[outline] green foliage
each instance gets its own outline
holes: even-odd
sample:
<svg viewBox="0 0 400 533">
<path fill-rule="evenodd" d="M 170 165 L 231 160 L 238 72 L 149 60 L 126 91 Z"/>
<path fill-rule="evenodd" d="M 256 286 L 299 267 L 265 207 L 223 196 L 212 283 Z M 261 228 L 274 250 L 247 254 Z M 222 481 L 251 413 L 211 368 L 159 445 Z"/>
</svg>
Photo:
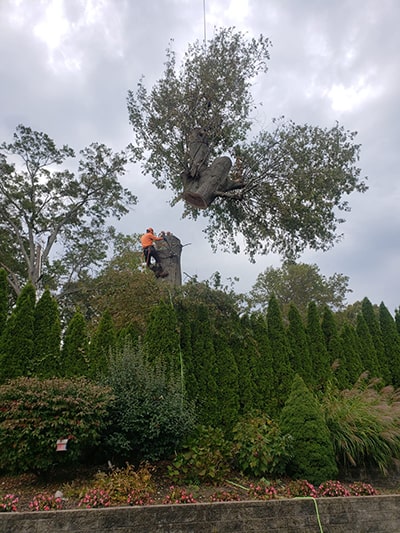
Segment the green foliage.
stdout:
<svg viewBox="0 0 400 533">
<path fill-rule="evenodd" d="M 280 428 L 283 433 L 291 435 L 293 439 L 293 454 L 288 467 L 288 474 L 297 479 L 306 479 L 314 484 L 318 484 L 325 480 L 335 478 L 337 474 L 334 451 L 329 431 L 324 419 L 322 411 L 316 400 L 300 376 L 296 375 L 293 381 L 290 395 L 281 413 L 280 420 Z"/>
<path fill-rule="evenodd" d="M 89 487 L 86 487 L 81 493 L 87 492 L 90 488 L 105 491 L 109 496 L 113 504 L 125 504 L 134 489 L 137 495 L 147 493 L 152 494 L 155 490 L 155 486 L 152 477 L 152 468 L 146 464 L 142 464 L 137 469 L 128 463 L 124 468 L 114 468 L 110 473 L 102 472 L 98 472 L 94 477 Z"/>
<path fill-rule="evenodd" d="M 93 143 L 81 151 L 76 174 L 65 168 L 59 169 L 67 159 L 75 157 L 74 151 L 68 146 L 57 147 L 55 143 L 47 134 L 35 131 L 20 124 L 16 129 L 12 143 L 3 142 L 0 146 L 1 179 L 0 184 L 0 225 L 5 246 L 0 249 L 0 261 L 13 276 L 13 283 L 17 294 L 20 286 L 30 280 L 36 288 L 39 279 L 46 285 L 58 288 L 61 279 L 87 276 L 91 266 L 101 264 L 106 258 L 108 247 L 115 231 L 105 223 L 108 217 L 120 218 L 128 212 L 128 206 L 136 203 L 136 197 L 121 186 L 118 180 L 124 174 L 127 158 L 124 153 L 114 153 L 103 144 Z M 61 250 L 62 256 L 52 262 L 50 259 L 55 242 L 62 242 Z M 37 241 L 46 241 L 46 246 L 41 248 L 37 245 Z M 46 268 L 41 272 L 41 263 Z M 53 165 L 59 168 L 52 170 Z"/>
<path fill-rule="evenodd" d="M 394 318 L 391 315 L 384 303 L 382 302 L 379 307 L 379 322 L 382 335 L 385 356 L 392 378 L 391 382 L 396 388 L 400 386 L 400 336 L 397 330 Z"/>
<path fill-rule="evenodd" d="M 155 364 L 164 366 L 166 370 L 170 370 L 174 374 L 181 371 L 181 356 L 179 332 L 176 313 L 173 305 L 162 300 L 158 305 L 153 308 L 149 319 L 143 341 L 143 345 L 146 351 L 149 360 Z"/>
<path fill-rule="evenodd" d="M 280 310 L 276 297 L 272 296 L 270 299 L 267 312 L 267 324 L 268 334 L 272 355 L 272 361 L 274 381 L 274 391 L 275 407 L 271 412 L 274 416 L 284 404 L 288 396 L 293 375 L 293 371 L 290 365 L 290 347 L 287 335 L 284 327 Z"/>
<path fill-rule="evenodd" d="M 87 327 L 86 322 L 80 310 L 77 310 L 72 318 L 69 322 L 66 329 L 63 340 L 62 353 L 62 375 L 66 377 L 83 376 L 88 376 L 90 369 L 88 354 L 88 346 Z"/>
<path fill-rule="evenodd" d="M 2 335 L 0 341 L 0 381 L 26 375 L 29 373 L 31 361 L 34 351 L 34 320 L 35 298 L 35 290 L 32 284 L 28 283 L 22 290 L 18 297 L 16 306 L 7 321 Z"/>
<path fill-rule="evenodd" d="M 154 366 L 148 362 L 142 350 L 126 345 L 123 350 L 112 355 L 109 362 L 108 372 L 104 382 L 111 387 L 116 398 L 111 413 L 112 425 L 105 438 L 105 453 L 111 454 L 112 458 L 119 461 L 148 459 L 153 460 L 168 457 L 182 442 L 194 426 L 194 414 L 192 405 L 186 400 L 179 375 L 175 376 L 159 362 Z"/>
<path fill-rule="evenodd" d="M 231 28 L 222 28 L 205 44 L 199 41 L 189 46 L 181 65 L 177 67 L 175 53 L 168 48 L 164 74 L 148 92 L 142 79 L 138 84 L 136 92 L 128 91 L 128 112 L 134 135 L 133 158 L 141 163 L 145 173 L 151 175 L 156 186 L 160 188 L 170 187 L 175 195 L 173 202 L 180 198 L 183 187 L 182 175 L 190 175 L 191 159 L 189 153 L 190 135 L 194 127 L 205 129 L 209 140 L 209 156 L 214 157 L 223 154 L 232 157 L 233 165 L 229 180 L 233 182 L 228 190 L 215 191 L 215 198 L 207 210 L 209 222 L 206 233 L 213 246 L 221 245 L 237 253 L 240 249 L 238 234 L 244 235 L 246 251 L 252 259 L 257 252 L 265 253 L 275 251 L 292 258 L 298 255 L 308 246 L 314 249 L 327 249 L 338 240 L 337 225 L 343 221 L 336 212 L 349 210 L 348 203 L 341 198 L 354 191 L 364 192 L 366 188 L 357 166 L 360 146 L 354 143 L 356 133 L 347 131 L 337 124 L 329 129 L 274 120 L 275 131 L 262 131 L 256 136 L 251 130 L 256 120 L 250 87 L 258 74 L 266 71 L 266 63 L 269 58 L 269 40 L 262 36 L 250 39 Z M 198 218 L 199 210 L 188 206 L 183 214 Z"/>
<path fill-rule="evenodd" d="M 44 377 L 54 377 L 60 375 L 61 367 L 60 355 L 61 327 L 59 312 L 57 301 L 51 295 L 49 290 L 45 290 L 41 297 L 37 303 L 34 312 L 34 352 L 30 367 L 33 375 Z"/>
<path fill-rule="evenodd" d="M 46 473 L 56 465 L 77 463 L 86 451 L 95 447 L 106 424 L 106 414 L 112 398 L 110 389 L 95 385 L 84 378 L 72 380 L 56 378 L 56 379 L 41 380 L 37 378 L 19 378 L 0 386 L 0 469 L 9 472 L 33 472 Z M 58 439 L 68 439 L 67 452 L 56 452 L 56 443 Z"/>
<path fill-rule="evenodd" d="M 246 474 L 258 477 L 269 475 L 273 476 L 284 474 L 286 466 L 291 456 L 291 436 L 282 433 L 277 423 L 260 413 L 243 417 L 235 426 L 233 432 L 234 452 L 234 459 L 236 465 L 240 471 Z"/>
<path fill-rule="evenodd" d="M 7 278 L 7 274 L 5 270 L 0 267 L 0 338 L 4 329 L 8 315 L 9 305 L 9 294 Z"/>
<path fill-rule="evenodd" d="M 322 275 L 318 266 L 314 264 L 297 263 L 292 261 L 285 261 L 280 268 L 268 267 L 264 272 L 259 274 L 250 294 L 249 302 L 253 305 L 265 309 L 271 296 L 275 295 L 280 304 L 286 312 L 290 305 L 294 305 L 304 319 L 307 314 L 307 308 L 310 301 L 314 301 L 319 308 L 327 307 L 337 310 L 343 309 L 347 293 L 352 291 L 348 288 L 349 277 L 344 275 L 336 273 L 328 278 Z"/>
<path fill-rule="evenodd" d="M 381 373 L 381 375 L 386 383 L 391 383 L 391 374 L 389 366 L 389 361 L 386 359 L 385 348 L 382 337 L 378 316 L 379 310 L 376 310 L 367 297 L 362 300 L 362 314 L 366 322 L 372 338 Z"/>
<path fill-rule="evenodd" d="M 331 368 L 324 334 L 321 325 L 319 313 L 315 302 L 310 302 L 308 306 L 307 321 L 307 332 L 309 343 L 309 347 L 312 366 L 312 378 L 314 386 L 318 388 L 323 388 L 324 385 L 329 378 L 331 373 Z"/>
<path fill-rule="evenodd" d="M 362 313 L 357 314 L 357 322 L 356 329 L 358 340 L 359 350 L 361 363 L 358 367 L 359 371 L 354 377 L 358 377 L 361 373 L 361 371 L 368 371 L 369 375 L 373 377 L 383 377 L 381 372 L 380 367 L 372 337 L 366 321 Z M 356 383 L 354 378 L 351 384 Z"/>
<path fill-rule="evenodd" d="M 288 318 L 289 322 L 287 330 L 287 334 L 290 347 L 290 363 L 293 371 L 301 376 L 308 385 L 311 385 L 313 379 L 312 362 L 310 351 L 309 340 L 299 311 L 295 305 L 291 304 L 289 308 Z"/>
<path fill-rule="evenodd" d="M 229 472 L 230 460 L 230 445 L 224 436 L 222 429 L 208 426 L 199 426 L 196 432 L 183 446 L 183 450 L 177 455 L 168 469 L 168 473 L 172 481 L 186 483 L 217 483 L 223 480 Z"/>
<path fill-rule="evenodd" d="M 98 377 L 105 374 L 107 370 L 109 353 L 116 347 L 116 334 L 112 318 L 110 313 L 107 309 L 103 314 L 97 327 L 90 341 L 88 353 L 89 353 L 90 368 L 89 371 L 91 376 Z"/>
<path fill-rule="evenodd" d="M 382 472 L 386 473 L 394 460 L 400 458 L 400 410 L 399 391 L 390 386 L 381 387 L 376 379 L 368 381 L 364 373 L 351 389 L 339 390 L 332 387 L 325 393 L 322 399 L 322 408 L 330 433 L 338 464 L 342 467 L 362 466 L 377 465 Z"/>
</svg>

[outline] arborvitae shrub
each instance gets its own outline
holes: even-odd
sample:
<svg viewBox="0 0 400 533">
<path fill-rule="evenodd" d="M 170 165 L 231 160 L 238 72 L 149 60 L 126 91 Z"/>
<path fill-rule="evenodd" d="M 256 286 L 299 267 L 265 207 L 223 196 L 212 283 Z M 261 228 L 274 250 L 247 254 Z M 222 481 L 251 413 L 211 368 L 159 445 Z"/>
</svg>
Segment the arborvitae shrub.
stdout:
<svg viewBox="0 0 400 533">
<path fill-rule="evenodd" d="M 54 377 L 60 375 L 60 358 L 61 326 L 59 312 L 57 301 L 51 296 L 50 291 L 46 289 L 36 305 L 34 313 L 34 352 L 30 367 L 33 375 L 44 377 Z"/>
<path fill-rule="evenodd" d="M 0 470 L 19 473 L 27 471 L 41 473 L 47 472 L 56 465 L 77 463 L 87 449 L 92 449 L 99 441 L 100 435 L 106 424 L 106 414 L 112 398 L 110 389 L 102 386 L 98 386 L 83 378 L 71 380 L 65 379 L 53 379 L 41 380 L 37 378 L 19 378 L 0 386 Z M 67 451 L 56 451 L 57 439 L 68 439 Z"/>
<path fill-rule="evenodd" d="M 323 416 L 322 411 L 315 398 L 299 375 L 296 375 L 292 385 L 291 393 L 282 410 L 280 418 L 280 426 L 283 433 L 291 435 L 293 439 L 293 455 L 288 466 L 288 474 L 297 479 L 306 479 L 314 484 L 319 484 L 328 479 L 334 479 L 338 472 L 331 437 Z"/>
</svg>

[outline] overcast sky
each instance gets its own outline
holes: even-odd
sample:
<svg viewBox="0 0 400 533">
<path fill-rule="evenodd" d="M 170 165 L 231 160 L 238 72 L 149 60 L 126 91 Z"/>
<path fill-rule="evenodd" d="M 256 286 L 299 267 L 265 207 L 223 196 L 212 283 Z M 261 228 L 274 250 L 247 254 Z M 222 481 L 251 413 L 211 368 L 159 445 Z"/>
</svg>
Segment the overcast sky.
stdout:
<svg viewBox="0 0 400 533">
<path fill-rule="evenodd" d="M 95 141 L 102 142 L 119 151 L 133 140 L 126 105 L 127 90 L 134 89 L 142 74 L 149 89 L 162 74 L 166 48 L 172 38 L 177 54 L 182 54 L 193 40 L 213 37 L 214 27 L 233 26 L 253 37 L 261 33 L 272 41 L 268 73 L 257 79 L 254 89 L 255 101 L 264 103 L 256 115 L 259 125 L 268 129 L 273 117 L 284 115 L 295 122 L 330 127 L 337 121 L 347 129 L 359 132 L 356 141 L 362 144 L 360 164 L 363 176 L 368 176 L 369 191 L 350 196 L 351 211 L 342 226 L 343 240 L 326 253 L 305 252 L 300 260 L 307 263 L 316 263 L 325 277 L 340 272 L 350 277 L 348 304 L 367 296 L 374 303 L 384 302 L 392 313 L 400 304 L 400 190 L 399 179 L 400 157 L 400 60 L 400 2 L 396 0 L 30 0 L 0 0 L 0 141 L 10 141 L 17 125 L 21 123 L 48 134 L 59 144 L 67 143 L 77 151 Z M 240 277 L 235 290 L 246 292 L 250 290 L 258 275 L 269 266 L 280 267 L 280 258 L 274 255 L 258 256 L 254 265 L 243 255 L 213 253 L 202 232 L 202 221 L 181 220 L 183 205 L 169 206 L 170 192 L 156 189 L 137 167 L 131 165 L 122 183 L 138 196 L 138 204 L 117 226 L 123 233 L 141 232 L 150 225 L 157 230 L 171 230 L 186 245 L 182 257 L 182 271 L 203 281 L 219 270 L 223 279 Z"/>
</svg>

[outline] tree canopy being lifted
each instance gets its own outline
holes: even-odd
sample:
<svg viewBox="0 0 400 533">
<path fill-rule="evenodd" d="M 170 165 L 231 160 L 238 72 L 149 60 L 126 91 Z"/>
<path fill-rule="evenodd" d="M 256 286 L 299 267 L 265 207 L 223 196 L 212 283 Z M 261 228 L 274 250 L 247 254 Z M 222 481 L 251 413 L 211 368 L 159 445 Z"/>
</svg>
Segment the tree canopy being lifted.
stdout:
<svg viewBox="0 0 400 533">
<path fill-rule="evenodd" d="M 252 260 L 256 253 L 276 252 L 293 259 L 306 248 L 327 250 L 339 239 L 338 226 L 343 220 L 337 212 L 349 210 L 348 202 L 342 198 L 354 191 L 363 192 L 367 189 L 358 167 L 360 145 L 354 143 L 356 132 L 347 131 L 337 123 L 331 128 L 297 124 L 282 118 L 273 120 L 273 131 L 254 131 L 254 103 L 250 88 L 256 76 L 267 71 L 270 41 L 262 36 L 250 39 L 231 28 L 220 29 L 206 44 L 198 41 L 190 45 L 179 68 L 175 52 L 169 46 L 163 75 L 148 92 L 142 79 L 138 82 L 137 89 L 128 93 L 128 113 L 135 137 L 131 147 L 134 159 L 141 162 L 144 173 L 152 174 L 153 182 L 159 189 L 169 187 L 175 193 L 172 204 L 183 198 L 187 204 L 184 215 L 196 219 L 202 212 L 209 220 L 205 231 L 214 249 L 221 243 L 226 248 L 238 253 L 239 247 L 236 237 L 239 232 L 244 235 L 246 251 Z"/>
</svg>

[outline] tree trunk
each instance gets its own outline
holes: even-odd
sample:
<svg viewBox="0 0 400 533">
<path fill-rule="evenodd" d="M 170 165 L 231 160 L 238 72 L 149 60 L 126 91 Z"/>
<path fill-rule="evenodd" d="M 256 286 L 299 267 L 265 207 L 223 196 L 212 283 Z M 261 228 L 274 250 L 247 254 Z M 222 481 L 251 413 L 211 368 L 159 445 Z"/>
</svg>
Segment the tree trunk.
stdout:
<svg viewBox="0 0 400 533">
<path fill-rule="evenodd" d="M 156 241 L 154 245 L 159 255 L 160 260 L 163 272 L 169 274 L 165 277 L 161 278 L 164 281 L 174 286 L 182 286 L 181 264 L 180 263 L 181 259 L 182 245 L 180 240 L 175 236 L 170 233 L 166 233 L 163 241 Z"/>
<path fill-rule="evenodd" d="M 228 174 L 232 165 L 231 159 L 226 156 L 222 156 L 215 159 L 209 167 L 199 172 L 197 180 L 188 175 L 184 181 L 184 190 L 182 197 L 185 201 L 195 207 L 204 209 L 210 205 L 216 197 L 218 192 L 226 190 L 226 185 L 228 181 Z"/>
</svg>

